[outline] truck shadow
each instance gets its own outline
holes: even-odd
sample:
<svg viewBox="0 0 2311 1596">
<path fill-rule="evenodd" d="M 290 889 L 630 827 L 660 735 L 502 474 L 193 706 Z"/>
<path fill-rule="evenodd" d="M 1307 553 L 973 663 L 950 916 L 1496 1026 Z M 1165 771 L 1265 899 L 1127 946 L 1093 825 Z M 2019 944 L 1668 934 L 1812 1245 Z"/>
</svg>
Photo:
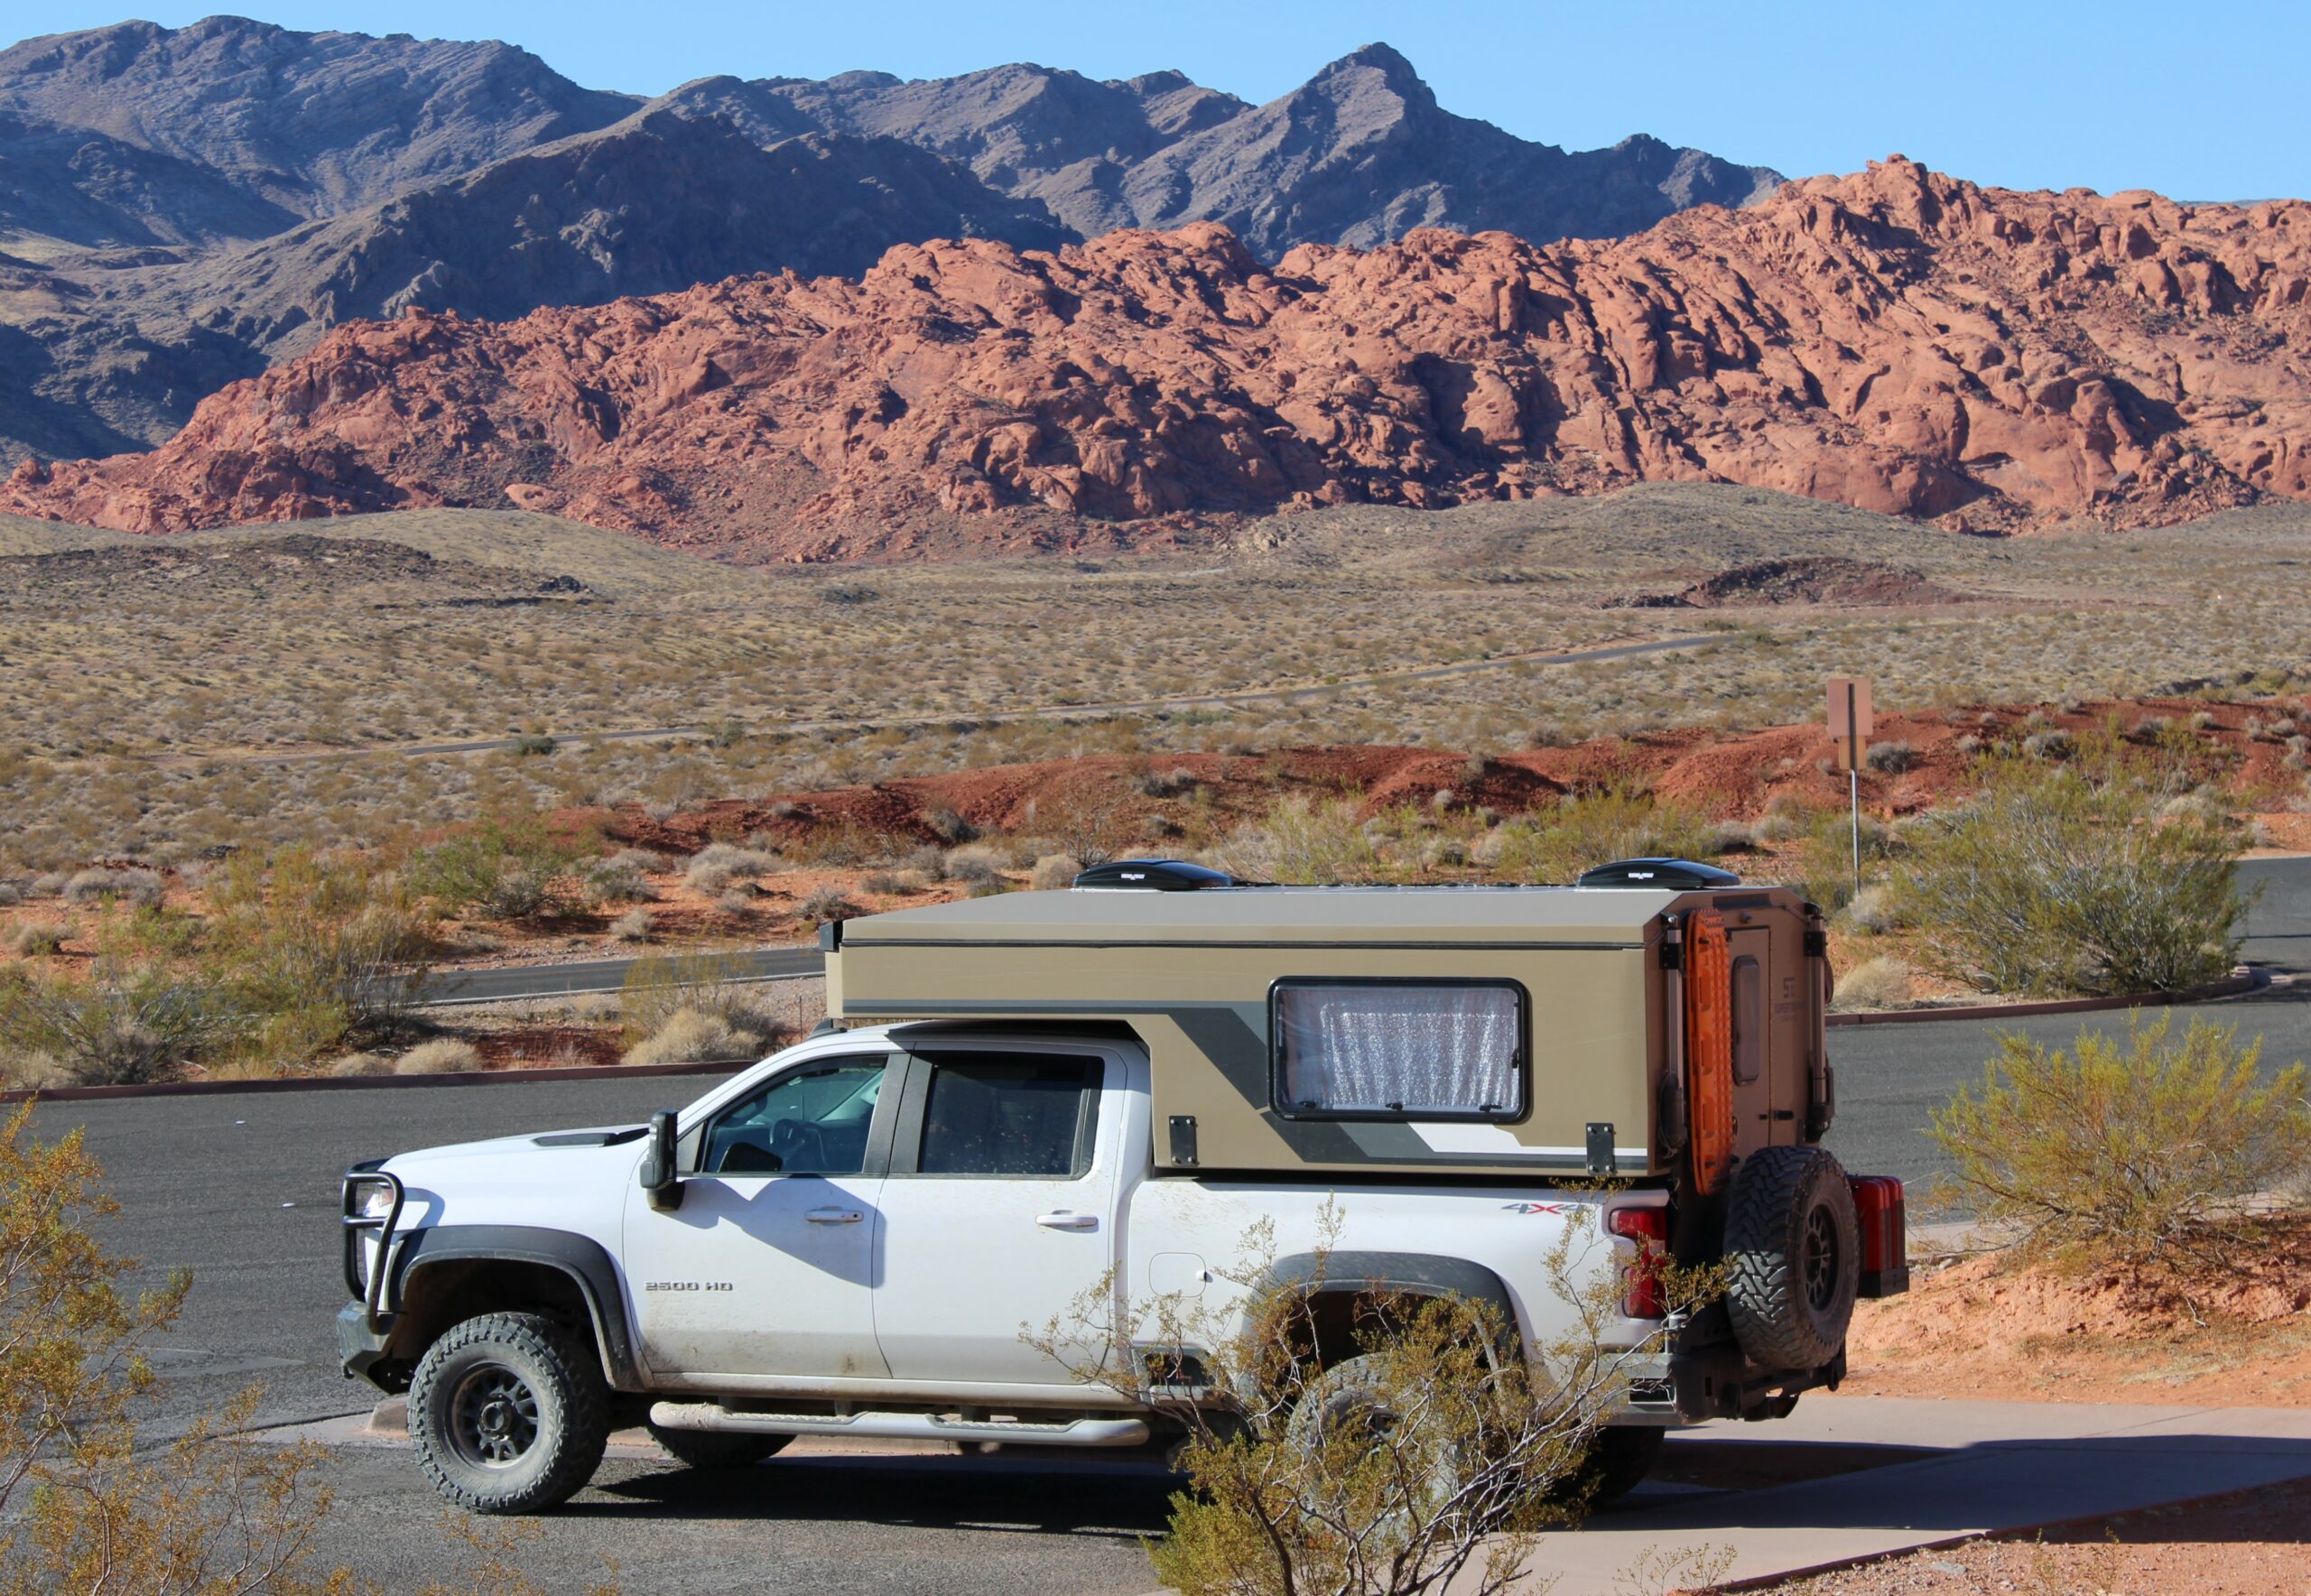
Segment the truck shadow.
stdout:
<svg viewBox="0 0 2311 1596">
<path fill-rule="evenodd" d="M 836 1520 L 886 1526 L 1085 1536 L 1131 1543 L 1165 1530 L 1169 1498 L 1183 1480 L 1157 1464 L 1081 1464 L 973 1456 L 874 1457 L 783 1458 L 747 1470 L 715 1474 L 665 1465 L 622 1479 L 599 1478 L 593 1491 L 561 1508 L 556 1516 L 617 1519 L 670 1516 L 784 1521 Z"/>
</svg>

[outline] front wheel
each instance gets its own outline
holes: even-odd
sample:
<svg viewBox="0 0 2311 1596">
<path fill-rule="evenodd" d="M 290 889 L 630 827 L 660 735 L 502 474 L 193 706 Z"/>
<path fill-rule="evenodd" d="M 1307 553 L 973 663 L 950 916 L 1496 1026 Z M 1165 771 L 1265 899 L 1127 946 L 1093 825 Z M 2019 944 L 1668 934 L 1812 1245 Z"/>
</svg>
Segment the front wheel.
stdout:
<svg viewBox="0 0 2311 1596">
<path fill-rule="evenodd" d="M 467 1511 L 492 1515 L 524 1515 L 563 1502 L 589 1481 L 603 1457 L 609 1429 L 608 1389 L 590 1349 L 569 1329 L 540 1314 L 508 1313 L 479 1316 L 454 1326 L 430 1347 L 416 1365 L 409 1393 L 410 1432 L 420 1468 L 446 1499 Z"/>
</svg>

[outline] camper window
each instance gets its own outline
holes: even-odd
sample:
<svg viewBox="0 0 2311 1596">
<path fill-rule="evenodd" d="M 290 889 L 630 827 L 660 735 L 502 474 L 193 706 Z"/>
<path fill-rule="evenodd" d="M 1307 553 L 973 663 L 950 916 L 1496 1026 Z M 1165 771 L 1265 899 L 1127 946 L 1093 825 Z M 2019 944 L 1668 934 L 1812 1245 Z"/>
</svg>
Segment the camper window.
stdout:
<svg viewBox="0 0 2311 1596">
<path fill-rule="evenodd" d="M 1286 1118 L 1512 1121 L 1526 1114 L 1527 998 L 1522 987 L 1511 981 L 1291 979 L 1276 982 L 1269 998 L 1275 1109 Z"/>
</svg>

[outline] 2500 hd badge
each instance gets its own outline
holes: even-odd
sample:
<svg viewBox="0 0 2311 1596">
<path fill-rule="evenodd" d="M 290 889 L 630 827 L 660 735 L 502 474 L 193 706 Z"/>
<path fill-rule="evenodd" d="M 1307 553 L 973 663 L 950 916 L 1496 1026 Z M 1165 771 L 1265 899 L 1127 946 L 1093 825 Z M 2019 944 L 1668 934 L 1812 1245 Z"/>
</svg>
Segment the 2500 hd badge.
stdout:
<svg viewBox="0 0 2311 1596">
<path fill-rule="evenodd" d="M 734 1291 L 734 1283 L 725 1281 L 698 1282 L 694 1281 L 653 1281 L 644 1283 L 645 1292 L 677 1292 L 698 1291 L 724 1292 Z"/>
</svg>

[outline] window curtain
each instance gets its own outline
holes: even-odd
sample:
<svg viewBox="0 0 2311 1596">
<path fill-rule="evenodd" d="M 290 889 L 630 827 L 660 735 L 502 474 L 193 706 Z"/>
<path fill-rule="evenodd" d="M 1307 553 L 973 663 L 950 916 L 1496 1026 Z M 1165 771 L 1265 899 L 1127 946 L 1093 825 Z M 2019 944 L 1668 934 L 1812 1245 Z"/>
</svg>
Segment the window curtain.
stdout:
<svg viewBox="0 0 2311 1596">
<path fill-rule="evenodd" d="M 1427 1114 L 1496 1113 L 1510 1118 L 1523 1111 L 1517 1062 L 1520 994 L 1505 987 L 1342 985 L 1287 987 L 1277 992 L 1281 1091 L 1287 1111 L 1397 1113 L 1414 1119 Z"/>
</svg>

